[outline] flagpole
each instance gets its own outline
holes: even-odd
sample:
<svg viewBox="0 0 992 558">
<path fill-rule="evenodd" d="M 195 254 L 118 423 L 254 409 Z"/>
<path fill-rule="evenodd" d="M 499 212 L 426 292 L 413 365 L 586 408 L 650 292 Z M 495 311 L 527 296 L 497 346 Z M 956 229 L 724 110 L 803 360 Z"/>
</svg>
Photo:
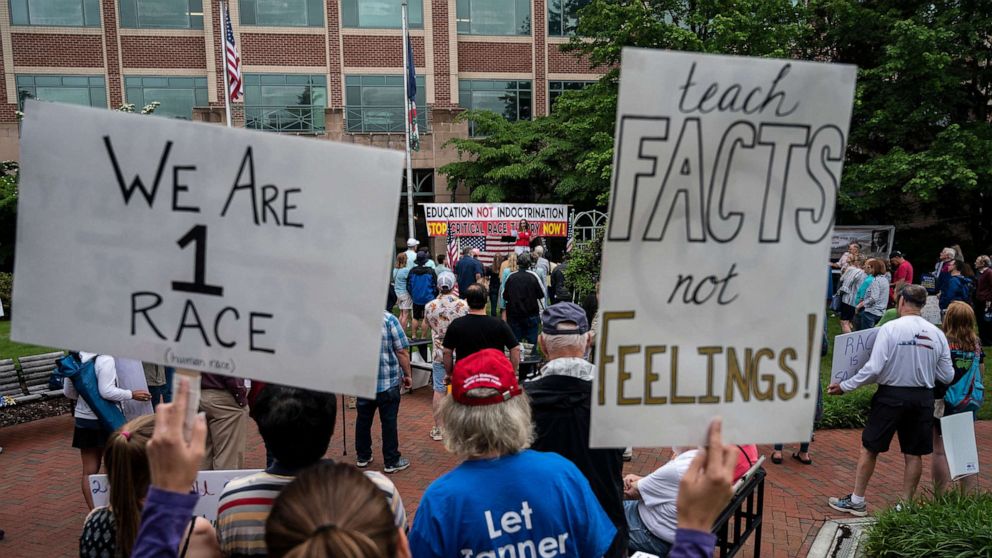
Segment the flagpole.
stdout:
<svg viewBox="0 0 992 558">
<path fill-rule="evenodd" d="M 232 127 L 232 121 L 230 101 L 230 90 L 228 70 L 227 48 L 226 41 L 226 33 L 227 19 L 230 15 L 226 9 L 226 3 L 222 1 L 220 4 L 220 14 L 222 19 L 221 24 L 221 49 L 223 62 L 222 67 L 222 71 L 224 79 L 224 89 L 225 111 L 227 127 Z"/>
<path fill-rule="evenodd" d="M 404 0 L 401 5 L 402 32 L 403 42 L 402 48 L 403 54 L 404 88 L 404 104 L 405 140 L 406 180 L 406 190 L 408 226 L 409 238 L 416 238 L 416 231 L 414 227 L 413 177 L 412 169 L 410 108 L 407 92 L 409 73 L 409 64 L 413 64 L 413 61 L 408 59 L 409 50 L 408 7 L 407 1 Z"/>
</svg>

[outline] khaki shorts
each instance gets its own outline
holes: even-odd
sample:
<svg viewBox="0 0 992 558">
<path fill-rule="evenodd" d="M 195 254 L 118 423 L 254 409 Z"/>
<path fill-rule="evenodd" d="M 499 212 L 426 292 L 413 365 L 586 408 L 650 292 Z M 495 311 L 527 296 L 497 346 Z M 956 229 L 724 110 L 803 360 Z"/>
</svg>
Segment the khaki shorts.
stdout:
<svg viewBox="0 0 992 558">
<path fill-rule="evenodd" d="M 397 299 L 400 310 L 412 310 L 413 306 L 412 296 L 408 293 L 406 294 L 398 295 Z"/>
</svg>

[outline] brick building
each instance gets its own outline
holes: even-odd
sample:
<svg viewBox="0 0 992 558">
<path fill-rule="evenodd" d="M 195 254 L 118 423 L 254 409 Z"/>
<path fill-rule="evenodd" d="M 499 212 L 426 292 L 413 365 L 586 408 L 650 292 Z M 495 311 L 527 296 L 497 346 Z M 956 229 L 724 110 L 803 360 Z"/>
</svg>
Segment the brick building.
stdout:
<svg viewBox="0 0 992 558">
<path fill-rule="evenodd" d="M 0 159 L 18 158 L 17 111 L 22 100 L 29 97 L 101 107 L 160 102 L 159 115 L 222 123 L 224 117 L 220 3 L 201 0 L 4 0 L 0 2 Z M 402 56 L 400 0 L 231 0 L 230 9 L 244 77 L 245 102 L 232 105 L 234 126 L 401 149 L 404 141 Z M 449 192 L 446 179 L 435 170 L 458 157 L 444 142 L 469 135 L 467 123 L 452 121 L 464 108 L 489 108 L 513 119 L 545 115 L 556 94 L 599 78 L 600 72 L 559 49 L 575 28 L 575 11 L 589 0 L 410 0 L 410 25 L 418 85 L 421 149 L 413 155 L 417 202 L 463 200 Z M 407 236 L 405 219 L 400 219 L 398 238 Z"/>
</svg>

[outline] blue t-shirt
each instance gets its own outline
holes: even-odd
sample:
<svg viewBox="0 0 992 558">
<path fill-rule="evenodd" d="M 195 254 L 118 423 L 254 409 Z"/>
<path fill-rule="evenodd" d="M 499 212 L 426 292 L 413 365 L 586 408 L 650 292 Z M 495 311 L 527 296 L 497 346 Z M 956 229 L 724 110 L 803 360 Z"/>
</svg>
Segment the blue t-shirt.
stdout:
<svg viewBox="0 0 992 558">
<path fill-rule="evenodd" d="M 460 292 L 464 292 L 469 286 L 476 282 L 476 274 L 484 275 L 484 267 L 479 261 L 472 257 L 468 256 L 464 256 L 458 260 L 455 266 L 455 271 Z"/>
<path fill-rule="evenodd" d="M 497 459 L 466 461 L 431 484 L 420 502 L 409 537 L 411 553 L 417 558 L 438 557 L 481 558 L 501 556 L 600 557 L 607 551 L 617 532 L 593 494 L 587 480 L 571 462 L 557 454 L 526 450 L 518 454 Z"/>
<path fill-rule="evenodd" d="M 393 274 L 393 281 L 394 291 L 398 297 L 400 296 L 408 294 L 407 287 L 407 279 L 409 274 L 410 268 L 396 269 L 394 267 Z"/>
</svg>

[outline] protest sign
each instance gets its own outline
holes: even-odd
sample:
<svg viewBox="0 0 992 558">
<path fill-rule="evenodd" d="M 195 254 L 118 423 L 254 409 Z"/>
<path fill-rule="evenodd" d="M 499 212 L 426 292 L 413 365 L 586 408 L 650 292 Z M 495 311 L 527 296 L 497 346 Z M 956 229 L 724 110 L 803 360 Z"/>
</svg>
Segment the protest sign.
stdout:
<svg viewBox="0 0 992 558">
<path fill-rule="evenodd" d="M 940 424 L 945 454 L 951 479 L 956 481 L 961 478 L 979 473 L 979 460 L 974 425 L 974 415 L 970 412 L 941 417 Z"/>
<path fill-rule="evenodd" d="M 650 446 L 701 443 L 710 418 L 722 415 L 724 438 L 730 443 L 790 442 L 809 439 L 816 402 L 823 314 L 823 269 L 828 260 L 837 192 L 843 164 L 856 71 L 853 66 L 633 49 L 623 50 L 609 216 L 604 245 L 596 378 L 590 440 L 595 447 Z"/>
<path fill-rule="evenodd" d="M 466 203 L 434 204 L 423 204 L 429 236 L 446 236 L 450 233 L 454 236 L 509 236 L 517 229 L 521 220 L 527 220 L 531 235 L 549 237 L 565 237 L 568 232 L 568 218 L 568 205 L 493 203 L 489 204 L 477 203 Z"/>
<path fill-rule="evenodd" d="M 895 227 L 888 224 L 888 226 L 836 226 L 832 232 L 830 258 L 837 261 L 849 248 L 850 243 L 855 242 L 859 244 L 861 252 L 865 257 L 881 258 L 888 261 L 894 241 Z"/>
<path fill-rule="evenodd" d="M 852 377 L 859 371 L 869 359 L 878 330 L 876 327 L 865 330 L 839 335 L 834 338 L 831 375 L 831 383 L 839 383 Z"/>
<path fill-rule="evenodd" d="M 374 395 L 382 323 L 404 159 L 399 152 L 29 100 L 24 118 L 12 338 L 24 342 L 104 353 L 184 368 L 260 379 L 283 384 L 364 396 Z"/>
<path fill-rule="evenodd" d="M 198 472 L 197 477 L 190 490 L 200 496 L 193 510 L 193 514 L 213 521 L 217 520 L 219 499 L 224 486 L 231 480 L 251 475 L 262 471 L 257 469 L 250 470 L 222 470 L 218 471 L 210 470 Z M 93 502 L 96 507 L 108 505 L 109 497 L 109 481 L 106 474 L 89 475 L 90 490 L 93 496 Z"/>
</svg>

